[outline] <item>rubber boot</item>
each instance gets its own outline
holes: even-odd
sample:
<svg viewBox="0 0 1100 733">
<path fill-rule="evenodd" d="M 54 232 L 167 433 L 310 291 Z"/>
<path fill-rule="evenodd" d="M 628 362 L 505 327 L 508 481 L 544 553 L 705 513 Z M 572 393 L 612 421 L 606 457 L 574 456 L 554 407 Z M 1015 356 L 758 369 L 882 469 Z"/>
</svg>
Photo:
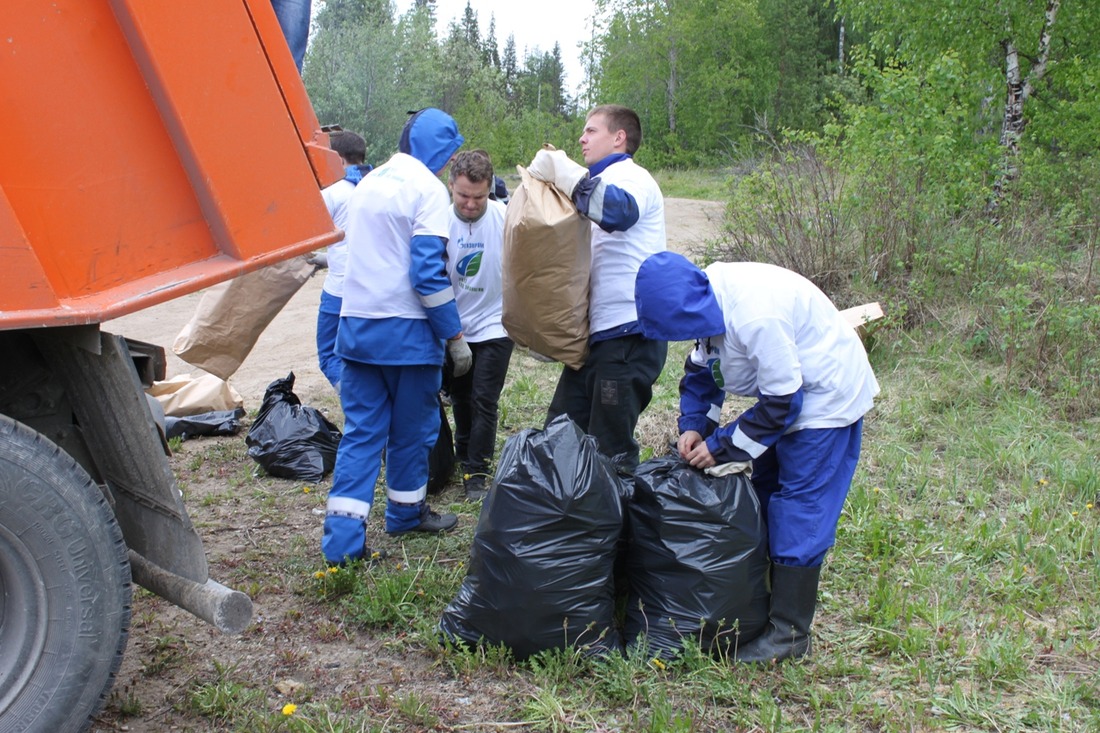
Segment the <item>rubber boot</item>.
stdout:
<svg viewBox="0 0 1100 733">
<path fill-rule="evenodd" d="M 752 663 L 769 662 L 805 656 L 810 653 L 810 628 L 815 613 L 820 567 L 799 567 L 773 564 L 771 570 L 771 592 L 769 622 L 763 633 L 735 651 L 735 661 Z"/>
</svg>

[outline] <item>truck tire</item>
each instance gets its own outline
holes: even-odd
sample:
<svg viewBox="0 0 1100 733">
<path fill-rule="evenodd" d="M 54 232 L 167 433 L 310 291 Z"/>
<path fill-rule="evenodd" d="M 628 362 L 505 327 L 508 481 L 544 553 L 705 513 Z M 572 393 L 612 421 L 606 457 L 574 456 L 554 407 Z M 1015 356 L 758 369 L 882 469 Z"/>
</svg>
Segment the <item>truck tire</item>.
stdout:
<svg viewBox="0 0 1100 733">
<path fill-rule="evenodd" d="M 108 501 L 87 472 L 46 437 L 0 414 L 0 730 L 63 733 L 85 730 L 103 705 L 119 667 L 126 644 L 131 610 L 131 577 L 126 544 Z"/>
</svg>

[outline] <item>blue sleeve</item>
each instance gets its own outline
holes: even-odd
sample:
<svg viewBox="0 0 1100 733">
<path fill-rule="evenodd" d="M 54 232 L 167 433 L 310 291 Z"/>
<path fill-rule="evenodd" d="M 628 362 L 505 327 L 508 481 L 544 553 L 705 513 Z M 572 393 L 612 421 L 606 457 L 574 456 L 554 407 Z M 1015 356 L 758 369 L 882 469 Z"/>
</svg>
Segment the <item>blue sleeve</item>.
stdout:
<svg viewBox="0 0 1100 733">
<path fill-rule="evenodd" d="M 419 297 L 433 331 L 437 338 L 444 339 L 452 338 L 461 332 L 461 324 L 452 286 L 446 268 L 446 240 L 440 236 L 418 235 L 412 237 L 410 244 L 411 254 L 409 277 L 412 284 Z"/>
<path fill-rule="evenodd" d="M 708 364 L 698 364 L 690 354 L 685 363 L 685 373 L 679 384 L 680 404 L 681 415 L 678 421 L 678 429 L 681 434 L 692 429 L 705 437 L 711 434 L 718 425 L 717 419 L 720 414 L 725 394 L 715 381 Z"/>
<path fill-rule="evenodd" d="M 634 197 L 624 189 L 614 185 L 607 184 L 598 177 L 586 177 L 580 181 L 572 195 L 572 200 L 579 213 L 591 220 L 606 232 L 624 231 L 636 224 L 640 216 L 638 204 Z"/>
<path fill-rule="evenodd" d="M 775 444 L 788 428 L 794 423 L 801 411 L 803 400 L 803 390 L 801 386 L 794 394 L 782 396 L 760 395 L 756 404 L 741 414 L 735 421 L 716 430 L 707 439 L 707 446 L 715 460 L 719 463 L 746 461 L 758 457 Z"/>
</svg>

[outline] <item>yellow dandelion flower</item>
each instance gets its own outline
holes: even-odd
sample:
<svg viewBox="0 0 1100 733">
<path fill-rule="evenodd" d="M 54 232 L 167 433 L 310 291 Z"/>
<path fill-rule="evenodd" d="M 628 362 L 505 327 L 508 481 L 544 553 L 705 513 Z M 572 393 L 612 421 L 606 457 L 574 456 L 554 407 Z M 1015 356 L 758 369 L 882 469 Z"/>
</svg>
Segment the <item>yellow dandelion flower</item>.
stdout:
<svg viewBox="0 0 1100 733">
<path fill-rule="evenodd" d="M 1088 509 L 1090 510 L 1094 508 L 1094 504 L 1090 502 L 1086 504 L 1086 509 Z"/>
<path fill-rule="evenodd" d="M 294 714 L 297 709 L 297 704 L 289 703 L 284 705 L 281 711 L 284 716 L 290 716 Z"/>
<path fill-rule="evenodd" d="M 303 487 L 303 493 L 308 494 L 311 492 L 311 487 L 307 486 L 305 487 Z"/>
<path fill-rule="evenodd" d="M 1044 486 L 1048 484 L 1048 480 L 1044 478 L 1040 478 L 1037 483 L 1041 486 Z"/>
<path fill-rule="evenodd" d="M 1072 514 L 1073 517 L 1077 517 L 1079 513 L 1077 511 L 1073 511 Z"/>
<path fill-rule="evenodd" d="M 371 552 L 370 558 L 373 559 L 379 559 L 381 556 L 381 552 L 376 550 Z"/>
<path fill-rule="evenodd" d="M 882 490 L 878 487 L 874 487 L 873 490 L 874 493 L 880 493 L 881 491 Z"/>
<path fill-rule="evenodd" d="M 340 567 L 336 566 L 332 566 L 327 569 L 328 574 L 334 574 L 338 572 Z"/>
<path fill-rule="evenodd" d="M 320 570 L 319 570 L 314 573 L 314 577 L 320 579 L 324 578 L 325 576 L 325 572 Z"/>
<path fill-rule="evenodd" d="M 467 473 L 463 475 L 463 479 L 465 480 L 469 480 L 471 477 L 471 475 Z"/>
<path fill-rule="evenodd" d="M 665 670 L 666 666 L 660 658 L 655 657 L 651 661 L 651 665 L 660 670 Z"/>
</svg>

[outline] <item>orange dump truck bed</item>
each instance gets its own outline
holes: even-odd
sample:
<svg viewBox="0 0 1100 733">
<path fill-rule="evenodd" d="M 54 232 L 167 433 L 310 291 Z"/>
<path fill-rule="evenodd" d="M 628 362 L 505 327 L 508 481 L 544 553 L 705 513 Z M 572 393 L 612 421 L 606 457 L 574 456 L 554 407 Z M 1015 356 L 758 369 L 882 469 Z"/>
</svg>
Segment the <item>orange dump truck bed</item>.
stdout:
<svg viewBox="0 0 1100 733">
<path fill-rule="evenodd" d="M 0 53 L 0 329 L 97 323 L 176 297 L 280 259 L 323 246 L 340 239 L 318 191 L 344 175 L 338 156 L 329 150 L 268 0 L 4 0 Z"/>
</svg>

